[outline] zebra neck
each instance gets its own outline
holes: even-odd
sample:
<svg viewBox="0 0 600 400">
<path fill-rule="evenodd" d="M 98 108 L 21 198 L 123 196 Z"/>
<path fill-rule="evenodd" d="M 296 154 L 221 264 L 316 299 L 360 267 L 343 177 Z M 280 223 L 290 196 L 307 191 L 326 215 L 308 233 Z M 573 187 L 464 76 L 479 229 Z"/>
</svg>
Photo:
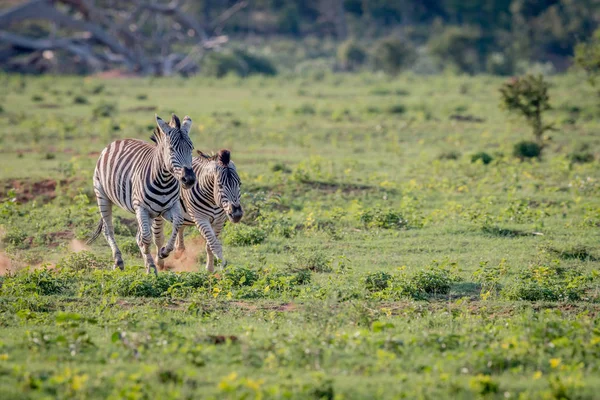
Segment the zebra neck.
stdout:
<svg viewBox="0 0 600 400">
<path fill-rule="evenodd" d="M 206 163 L 202 163 L 197 174 L 197 179 L 200 184 L 198 185 L 201 196 L 212 204 L 216 204 L 214 200 L 214 193 L 215 183 L 216 177 L 214 171 L 214 162 L 208 162 Z"/>
<path fill-rule="evenodd" d="M 176 180 L 171 171 L 167 167 L 166 162 L 164 158 L 164 152 L 158 145 L 155 149 L 155 153 L 152 159 L 151 169 L 150 173 L 152 181 L 158 183 L 164 187 L 169 184 Z"/>
</svg>

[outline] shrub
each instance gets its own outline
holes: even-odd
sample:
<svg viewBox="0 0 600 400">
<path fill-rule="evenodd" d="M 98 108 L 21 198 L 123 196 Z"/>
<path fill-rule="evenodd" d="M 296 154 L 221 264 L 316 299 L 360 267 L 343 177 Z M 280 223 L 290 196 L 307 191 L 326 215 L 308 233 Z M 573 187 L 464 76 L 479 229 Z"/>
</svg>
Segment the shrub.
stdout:
<svg viewBox="0 0 600 400">
<path fill-rule="evenodd" d="M 235 224 L 237 225 L 228 224 L 224 233 L 223 239 L 226 244 L 237 246 L 248 246 L 262 243 L 267 238 L 267 234 L 262 228 L 241 224 Z"/>
<path fill-rule="evenodd" d="M 569 154 L 570 161 L 573 163 L 589 163 L 594 161 L 595 157 L 593 153 L 588 150 L 589 146 L 586 144 L 580 146 L 574 151 Z"/>
<path fill-rule="evenodd" d="M 452 279 L 448 271 L 440 268 L 432 268 L 430 269 L 417 272 L 411 279 L 414 286 L 418 291 L 428 294 L 448 294 L 451 287 Z"/>
<path fill-rule="evenodd" d="M 595 158 L 594 154 L 588 151 L 575 151 L 577 152 L 572 152 L 569 156 L 571 162 L 574 163 L 579 163 L 581 164 L 594 162 Z"/>
<path fill-rule="evenodd" d="M 480 161 L 485 165 L 489 164 L 492 160 L 493 162 L 493 157 L 487 153 L 485 152 L 477 152 L 471 156 L 471 162 L 474 163 Z"/>
<path fill-rule="evenodd" d="M 74 97 L 73 102 L 74 104 L 78 104 L 82 105 L 89 104 L 87 97 L 80 95 Z"/>
<path fill-rule="evenodd" d="M 374 208 L 376 209 L 366 210 L 359 214 L 359 220 L 367 227 L 374 227 L 386 229 L 400 229 L 408 227 L 408 221 L 403 218 L 399 213 L 391 209 L 386 209 Z"/>
<path fill-rule="evenodd" d="M 235 74 L 241 77 L 245 77 L 253 74 L 274 75 L 278 72 L 271 61 L 264 57 L 241 50 L 236 50 L 218 53 L 212 51 L 205 59 L 203 65 L 203 70 L 205 75 L 212 76 L 219 78 L 223 77 L 231 73 Z"/>
<path fill-rule="evenodd" d="M 521 115 L 525 118 L 527 122 L 532 128 L 535 139 L 538 143 L 542 143 L 542 136 L 545 131 L 553 129 L 551 124 L 547 125 L 543 124 L 542 116 L 544 112 L 551 109 L 548 91 L 549 86 L 542 76 L 526 75 L 528 76 L 514 78 L 503 84 L 500 89 L 501 97 L 501 107 Z"/>
<path fill-rule="evenodd" d="M 271 165 L 270 164 L 270 169 L 272 172 L 276 172 L 291 173 L 292 171 L 285 163 L 281 162 L 276 162 Z"/>
<path fill-rule="evenodd" d="M 358 44 L 355 40 L 349 39 L 342 43 L 338 48 L 337 54 L 337 58 L 343 69 L 348 71 L 352 71 L 357 69 L 364 64 L 367 58 L 367 54 L 363 47 Z"/>
<path fill-rule="evenodd" d="M 110 262 L 106 260 L 102 260 L 89 251 L 82 251 L 77 253 L 72 253 L 61 259 L 58 264 L 61 267 L 73 270 L 86 270 L 103 268 L 110 264 Z"/>
<path fill-rule="evenodd" d="M 406 112 L 406 106 L 405 106 L 402 104 L 396 104 L 388 107 L 387 111 L 391 114 L 402 114 Z"/>
<path fill-rule="evenodd" d="M 117 108 L 116 104 L 110 103 L 99 103 L 92 111 L 93 115 L 95 118 L 104 117 L 110 117 L 117 113 Z"/>
<path fill-rule="evenodd" d="M 587 74 L 591 85 L 595 87 L 597 78 L 600 74 L 600 28 L 594 32 L 594 33 L 591 39 L 585 43 L 580 43 L 576 46 L 574 51 L 575 57 L 575 65 L 584 70 Z"/>
<path fill-rule="evenodd" d="M 391 75 L 395 75 L 405 69 L 410 67 L 416 60 L 416 51 L 409 43 L 396 38 L 389 37 L 389 38 L 380 39 L 375 45 L 373 56 L 374 66 L 375 70 L 380 70 Z"/>
<path fill-rule="evenodd" d="M 496 52 L 489 55 L 486 61 L 486 71 L 490 74 L 496 75 L 507 76 L 514 74 L 515 66 L 514 59 L 510 56 L 506 54 Z"/>
<path fill-rule="evenodd" d="M 381 291 L 388 288 L 393 276 L 383 271 L 379 271 L 370 273 L 365 277 L 364 281 L 366 289 L 372 292 Z"/>
<path fill-rule="evenodd" d="M 251 286 L 260 278 L 257 272 L 251 269 L 244 267 L 228 267 L 224 275 L 232 281 L 234 286 L 240 287 L 245 286 Z"/>
<path fill-rule="evenodd" d="M 440 154 L 439 154 L 437 158 L 440 160 L 457 160 L 461 157 L 461 153 L 459 151 L 453 150 L 451 151 L 444 152 Z"/>
<path fill-rule="evenodd" d="M 294 110 L 295 115 L 296 114 L 313 115 L 316 113 L 314 106 L 308 103 L 304 103 Z"/>
<path fill-rule="evenodd" d="M 35 102 L 40 102 L 44 100 L 44 97 L 40 95 L 33 95 L 31 98 L 32 101 Z"/>
<path fill-rule="evenodd" d="M 297 264 L 298 268 L 302 269 L 306 269 L 315 272 L 332 272 L 331 260 L 325 256 L 322 252 L 316 252 L 312 252 L 308 254 L 303 254 L 297 257 Z"/>
<path fill-rule="evenodd" d="M 23 231 L 18 228 L 12 228 L 7 232 L 2 239 L 3 242 L 7 244 L 16 248 L 28 248 L 30 244 L 27 242 L 28 235 Z"/>
<path fill-rule="evenodd" d="M 479 46 L 482 36 L 479 29 L 471 27 L 464 27 L 452 26 L 445 29 L 444 32 L 431 38 L 428 44 L 429 51 L 443 63 L 449 63 L 457 68 L 459 71 L 471 74 L 478 72 L 481 68 L 481 63 L 479 57 Z"/>
<path fill-rule="evenodd" d="M 536 142 L 526 141 L 522 141 L 515 144 L 513 150 L 513 155 L 523 160 L 524 159 L 539 158 L 541 154 L 542 150 L 542 146 Z"/>
<path fill-rule="evenodd" d="M 585 276 L 577 269 L 566 269 L 557 264 L 547 266 L 536 266 L 528 268 L 521 273 L 501 291 L 501 295 L 509 300 L 542 301 L 578 301 L 584 296 L 588 285 L 589 277 Z"/>
</svg>

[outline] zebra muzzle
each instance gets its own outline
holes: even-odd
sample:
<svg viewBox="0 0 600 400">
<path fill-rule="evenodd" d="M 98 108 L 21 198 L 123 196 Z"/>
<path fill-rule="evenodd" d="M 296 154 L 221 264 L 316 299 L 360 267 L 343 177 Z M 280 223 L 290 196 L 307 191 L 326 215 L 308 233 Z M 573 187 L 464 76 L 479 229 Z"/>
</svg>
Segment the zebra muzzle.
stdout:
<svg viewBox="0 0 600 400">
<path fill-rule="evenodd" d="M 231 207 L 231 211 L 228 215 L 231 221 L 235 223 L 239 222 L 242 218 L 243 216 L 243 212 L 242 207 L 238 205 L 239 206 L 233 206 Z"/>
<path fill-rule="evenodd" d="M 183 170 L 183 174 L 180 180 L 182 185 L 185 189 L 190 189 L 196 182 L 196 176 L 192 168 L 184 168 Z"/>
</svg>

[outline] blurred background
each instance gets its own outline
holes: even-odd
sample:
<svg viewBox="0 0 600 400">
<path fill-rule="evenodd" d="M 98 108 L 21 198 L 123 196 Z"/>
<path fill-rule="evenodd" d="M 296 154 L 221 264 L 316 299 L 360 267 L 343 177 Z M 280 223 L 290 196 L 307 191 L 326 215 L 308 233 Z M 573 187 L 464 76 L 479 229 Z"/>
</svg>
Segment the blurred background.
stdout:
<svg viewBox="0 0 600 400">
<path fill-rule="evenodd" d="M 126 1 L 110 0 L 1 0 L 0 5 L 0 69 L 11 72 L 32 73 L 132 75 L 201 75 L 210 76 L 294 73 L 309 71 L 382 71 L 392 75 L 408 69 L 420 74 L 435 74 L 447 72 L 474 74 L 515 75 L 531 72 L 549 74 L 563 72 L 571 66 L 578 46 L 592 39 L 600 18 L 600 0 L 233 0 L 163 1 L 141 0 Z"/>
</svg>

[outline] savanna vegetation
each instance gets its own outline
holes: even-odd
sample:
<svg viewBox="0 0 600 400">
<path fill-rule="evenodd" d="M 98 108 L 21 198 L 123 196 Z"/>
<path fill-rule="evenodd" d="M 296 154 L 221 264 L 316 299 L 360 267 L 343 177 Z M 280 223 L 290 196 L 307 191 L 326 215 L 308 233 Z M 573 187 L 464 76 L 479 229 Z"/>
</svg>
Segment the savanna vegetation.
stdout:
<svg viewBox="0 0 600 400">
<path fill-rule="evenodd" d="M 502 78 L 371 74 L 333 75 L 323 71 L 271 77 L 179 78 L 140 78 L 120 79 L 1 76 L 0 146 L 1 150 L 0 220 L 3 275 L 0 279 L 0 398 L 336 398 L 594 398 L 600 388 L 600 277 L 598 273 L 600 212 L 598 96 L 583 76 L 577 74 L 505 82 Z M 195 120 L 191 136 L 197 148 L 207 152 L 229 147 L 243 183 L 244 220 L 238 225 L 227 224 L 223 237 L 228 267 L 212 275 L 202 271 L 205 256 L 199 234 L 188 228 L 188 252 L 183 260 L 168 259 L 171 271 L 146 276 L 134 237 L 136 228 L 132 216 L 119 211 L 115 219 L 117 238 L 125 255 L 126 271 L 111 271 L 110 250 L 102 239 L 89 248 L 83 245 L 98 219 L 90 178 L 99 152 L 108 142 L 120 137 L 148 138 L 153 128 L 153 112 L 188 114 Z M 538 136 L 525 109 L 545 98 L 541 119 L 551 129 Z"/>
</svg>

